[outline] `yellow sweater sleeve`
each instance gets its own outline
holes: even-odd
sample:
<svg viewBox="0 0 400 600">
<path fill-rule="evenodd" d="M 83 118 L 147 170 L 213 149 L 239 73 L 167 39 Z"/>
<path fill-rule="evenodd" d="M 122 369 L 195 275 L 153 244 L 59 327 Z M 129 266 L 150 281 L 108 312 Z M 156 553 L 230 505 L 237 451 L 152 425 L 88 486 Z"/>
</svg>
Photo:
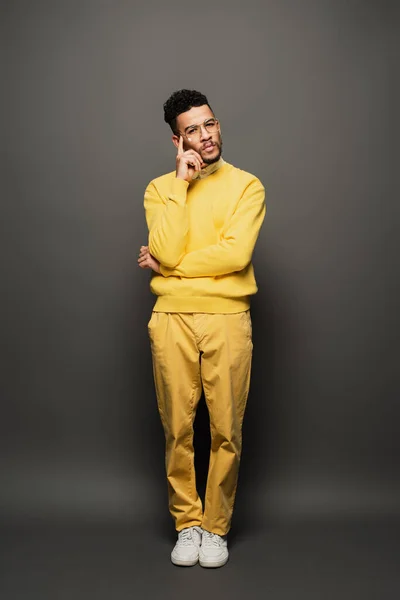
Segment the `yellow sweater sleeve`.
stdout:
<svg viewBox="0 0 400 600">
<path fill-rule="evenodd" d="M 223 229 L 219 243 L 185 254 L 180 263 L 172 270 L 161 265 L 161 274 L 165 277 L 174 276 L 189 277 L 206 277 L 222 275 L 244 269 L 251 261 L 256 241 L 266 213 L 265 196 L 265 190 L 259 179 L 254 179 L 246 188 L 233 214 Z"/>
<path fill-rule="evenodd" d="M 184 255 L 189 227 L 187 209 L 186 205 L 188 182 L 175 178 L 172 181 L 170 193 L 166 196 L 160 196 L 154 183 L 150 182 L 145 191 L 144 198 L 144 204 L 146 220 L 149 232 L 148 244 L 150 253 L 163 265 L 173 268 L 178 264 Z"/>
</svg>

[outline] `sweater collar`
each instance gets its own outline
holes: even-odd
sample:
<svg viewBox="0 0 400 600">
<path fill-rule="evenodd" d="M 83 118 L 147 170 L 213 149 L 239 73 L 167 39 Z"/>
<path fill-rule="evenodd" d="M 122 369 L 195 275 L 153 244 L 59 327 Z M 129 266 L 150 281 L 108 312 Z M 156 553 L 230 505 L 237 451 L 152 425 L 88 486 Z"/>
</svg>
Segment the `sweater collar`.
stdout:
<svg viewBox="0 0 400 600">
<path fill-rule="evenodd" d="M 221 156 L 217 162 L 211 164 L 206 166 L 199 172 L 195 172 L 192 178 L 193 179 L 202 179 L 215 172 L 216 171 L 225 164 L 225 162 Z"/>
</svg>

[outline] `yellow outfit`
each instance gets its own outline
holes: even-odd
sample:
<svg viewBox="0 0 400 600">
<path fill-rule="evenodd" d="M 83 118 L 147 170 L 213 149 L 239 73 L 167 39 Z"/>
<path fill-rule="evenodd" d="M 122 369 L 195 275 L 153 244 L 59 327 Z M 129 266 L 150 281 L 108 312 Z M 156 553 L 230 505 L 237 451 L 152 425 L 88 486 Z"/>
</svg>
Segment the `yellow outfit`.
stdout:
<svg viewBox="0 0 400 600">
<path fill-rule="evenodd" d="M 242 444 L 242 424 L 249 388 L 253 344 L 249 297 L 257 291 L 251 257 L 266 212 L 264 187 L 256 177 L 229 164 L 221 158 L 217 163 L 207 166 L 190 184 L 177 178 L 174 171 L 151 181 L 145 192 L 144 204 L 149 233 L 149 251 L 160 263 L 161 273 L 152 275 L 151 290 L 158 297 L 148 327 L 152 353 L 155 386 L 159 411 L 166 438 L 166 467 L 170 509 L 177 531 L 195 524 L 222 536 L 230 530 Z M 204 511 L 196 489 L 194 465 L 193 424 L 197 406 L 203 389 L 210 417 L 211 439 L 211 452 Z"/>
</svg>

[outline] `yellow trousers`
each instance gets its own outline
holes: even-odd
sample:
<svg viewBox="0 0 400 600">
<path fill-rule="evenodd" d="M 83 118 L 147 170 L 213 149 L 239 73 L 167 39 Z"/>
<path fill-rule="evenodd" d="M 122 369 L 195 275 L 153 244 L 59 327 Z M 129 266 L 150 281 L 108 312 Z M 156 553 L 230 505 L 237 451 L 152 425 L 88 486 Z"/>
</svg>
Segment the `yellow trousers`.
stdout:
<svg viewBox="0 0 400 600">
<path fill-rule="evenodd" d="M 253 344 L 250 310 L 242 312 L 227 314 L 153 312 L 148 327 L 152 353 L 154 378 L 158 407 L 165 435 L 166 445 L 165 461 L 168 486 L 169 507 L 177 531 L 196 525 L 214 533 L 225 535 L 230 529 L 237 484 L 242 444 L 242 424 L 249 390 Z M 197 406 L 203 389 L 210 419 L 211 449 L 204 508 L 196 488 L 194 463 L 193 426 Z"/>
</svg>

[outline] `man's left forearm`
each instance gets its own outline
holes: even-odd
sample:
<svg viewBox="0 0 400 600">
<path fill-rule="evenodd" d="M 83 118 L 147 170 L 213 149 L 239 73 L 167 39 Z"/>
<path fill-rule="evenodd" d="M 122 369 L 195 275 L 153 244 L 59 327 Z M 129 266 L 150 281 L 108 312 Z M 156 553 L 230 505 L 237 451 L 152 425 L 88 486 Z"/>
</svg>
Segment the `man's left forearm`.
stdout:
<svg viewBox="0 0 400 600">
<path fill-rule="evenodd" d="M 232 245 L 224 241 L 214 245 L 186 254 L 179 265 L 172 270 L 160 264 L 160 273 L 165 277 L 175 276 L 191 278 L 198 277 L 209 277 L 223 275 L 241 270 L 247 266 L 251 260 L 251 256 L 250 252 L 237 249 Z"/>
</svg>

